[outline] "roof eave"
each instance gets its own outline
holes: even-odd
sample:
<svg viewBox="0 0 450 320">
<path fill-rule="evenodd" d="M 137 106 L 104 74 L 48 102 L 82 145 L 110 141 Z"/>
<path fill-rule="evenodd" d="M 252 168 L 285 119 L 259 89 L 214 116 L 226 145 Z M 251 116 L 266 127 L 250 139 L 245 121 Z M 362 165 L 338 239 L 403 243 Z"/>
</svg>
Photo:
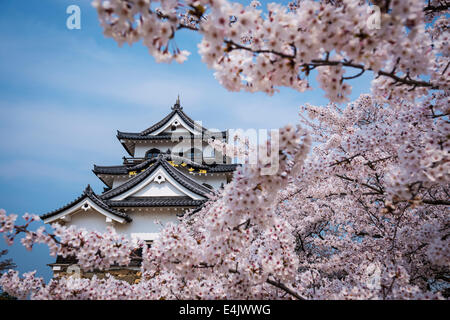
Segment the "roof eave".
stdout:
<svg viewBox="0 0 450 320">
<path fill-rule="evenodd" d="M 100 176 L 104 173 L 99 173 L 95 171 L 95 169 L 92 170 L 92 171 L 99 179 L 100 180 L 108 187 L 112 188 L 113 182 L 110 183 L 112 184 L 109 184 Z"/>
<path fill-rule="evenodd" d="M 125 142 L 122 141 L 123 138 L 120 137 L 120 133 L 122 132 L 118 131 L 117 130 L 117 134 L 116 136 L 119 141 L 127 152 L 131 157 L 134 157 L 134 150 L 132 153 L 129 149 Z M 127 140 L 129 140 L 128 138 Z"/>
<path fill-rule="evenodd" d="M 44 223 L 50 223 L 57 220 L 55 217 L 60 215 L 65 212 L 69 212 L 71 213 L 77 210 L 72 208 L 78 205 L 84 200 L 88 199 L 95 205 L 100 209 L 95 209 L 101 213 L 103 210 L 111 215 L 112 215 L 112 219 L 119 221 L 121 223 L 125 222 L 130 222 L 133 220 L 127 214 L 117 211 L 111 208 L 98 197 L 95 194 L 89 184 L 81 195 L 73 201 L 58 209 L 42 215 L 40 217 Z M 65 217 L 64 213 L 61 217 Z"/>
</svg>

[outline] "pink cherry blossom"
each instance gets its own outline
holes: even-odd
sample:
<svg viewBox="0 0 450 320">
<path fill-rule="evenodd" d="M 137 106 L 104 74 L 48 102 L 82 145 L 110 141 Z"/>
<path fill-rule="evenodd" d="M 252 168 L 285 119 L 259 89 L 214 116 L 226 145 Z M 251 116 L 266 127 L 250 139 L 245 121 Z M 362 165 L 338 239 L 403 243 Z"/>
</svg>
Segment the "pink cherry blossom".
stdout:
<svg viewBox="0 0 450 320">
<path fill-rule="evenodd" d="M 33 231 L 31 225 L 38 217 L 25 215 L 25 225 L 16 225 L 17 216 L 0 209 L 0 231 L 9 244 L 22 233 L 21 243 L 30 250 L 36 242 L 48 245 L 52 255 L 75 256 L 83 270 L 107 269 L 114 265 L 128 266 L 137 248 L 142 248 L 141 280 L 132 284 L 111 277 L 90 279 L 70 277 L 53 279 L 47 284 L 32 273 L 7 272 L 0 277 L 0 284 L 5 292 L 22 299 L 423 299 L 448 299 L 450 250 L 449 184 L 450 180 L 449 61 L 448 7 L 436 0 L 371 1 L 381 9 L 380 29 L 369 28 L 366 23 L 373 11 L 366 1 L 353 0 L 331 1 L 297 0 L 286 6 L 272 3 L 263 8 L 257 0 L 247 6 L 226 0 L 173 1 L 123 0 L 93 0 L 105 35 L 121 44 L 142 41 L 158 62 L 184 61 L 189 53 L 173 45 L 173 39 L 182 28 L 202 35 L 198 50 L 203 62 L 212 69 L 218 82 L 230 91 L 265 92 L 271 96 L 282 86 L 302 92 L 311 89 L 310 78 L 315 77 L 330 103 L 325 106 L 304 105 L 299 108 L 299 125 L 281 127 L 278 139 L 268 139 L 264 151 L 279 143 L 278 154 L 270 154 L 269 162 L 276 161 L 278 168 L 274 174 L 265 174 L 268 159 L 248 160 L 250 155 L 260 149 L 240 135 L 228 143 L 210 141 L 211 145 L 231 157 L 239 157 L 243 165 L 237 169 L 231 181 L 198 211 L 185 214 L 178 224 L 167 224 L 150 248 L 110 230 L 104 234 L 55 224 L 51 233 L 42 228 Z M 347 82 L 367 72 L 373 75 L 371 94 L 362 94 L 356 101 L 348 102 L 352 87 Z"/>
</svg>

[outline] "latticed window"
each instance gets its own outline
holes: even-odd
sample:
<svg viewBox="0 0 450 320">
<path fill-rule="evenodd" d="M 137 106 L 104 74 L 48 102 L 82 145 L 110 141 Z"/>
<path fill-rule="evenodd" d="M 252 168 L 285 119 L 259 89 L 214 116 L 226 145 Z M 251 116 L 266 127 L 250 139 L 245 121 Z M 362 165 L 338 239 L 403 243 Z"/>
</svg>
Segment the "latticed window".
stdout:
<svg viewBox="0 0 450 320">
<path fill-rule="evenodd" d="M 202 151 L 198 149 L 192 148 L 189 153 L 189 158 L 193 161 L 197 160 L 198 161 L 202 161 Z"/>
<path fill-rule="evenodd" d="M 159 149 L 156 149 L 154 148 L 150 150 L 146 153 L 146 158 L 148 158 L 149 159 L 159 157 L 157 156 L 161 153 Z"/>
</svg>

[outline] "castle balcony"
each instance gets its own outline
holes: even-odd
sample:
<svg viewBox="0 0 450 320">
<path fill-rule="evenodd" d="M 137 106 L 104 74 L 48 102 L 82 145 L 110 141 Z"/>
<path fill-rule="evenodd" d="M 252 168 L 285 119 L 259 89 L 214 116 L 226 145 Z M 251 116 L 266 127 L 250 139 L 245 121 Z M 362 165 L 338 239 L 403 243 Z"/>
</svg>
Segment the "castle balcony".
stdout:
<svg viewBox="0 0 450 320">
<path fill-rule="evenodd" d="M 128 166 L 128 165 L 130 166 L 139 164 L 148 159 L 143 157 L 142 158 L 138 157 L 123 157 L 123 164 Z"/>
</svg>

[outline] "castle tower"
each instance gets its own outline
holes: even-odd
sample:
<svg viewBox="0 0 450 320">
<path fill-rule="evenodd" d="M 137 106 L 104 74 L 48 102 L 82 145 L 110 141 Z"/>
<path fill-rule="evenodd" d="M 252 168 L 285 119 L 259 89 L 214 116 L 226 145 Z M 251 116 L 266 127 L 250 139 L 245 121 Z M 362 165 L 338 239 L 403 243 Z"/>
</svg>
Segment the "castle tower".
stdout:
<svg viewBox="0 0 450 320">
<path fill-rule="evenodd" d="M 231 160 L 215 150 L 207 143 L 208 139 L 216 139 L 227 140 L 227 131 L 210 131 L 192 120 L 183 110 L 179 97 L 168 115 L 150 127 L 140 132 L 117 132 L 117 137 L 130 157 L 124 157 L 122 165 L 112 166 L 94 166 L 93 172 L 106 186 L 102 194 L 96 194 L 89 185 L 77 199 L 54 211 L 42 215 L 41 219 L 46 223 L 58 223 L 68 225 L 73 225 L 91 230 L 105 231 L 107 226 L 113 226 L 118 233 L 126 234 L 132 238 L 152 242 L 157 236 L 162 227 L 154 221 L 159 220 L 163 225 L 169 222 L 177 222 L 179 216 L 190 210 L 198 208 L 206 202 L 209 195 L 231 180 L 232 175 L 237 165 L 231 164 Z M 58 257 L 56 263 L 51 265 L 55 272 L 61 272 L 72 262 Z"/>
</svg>

